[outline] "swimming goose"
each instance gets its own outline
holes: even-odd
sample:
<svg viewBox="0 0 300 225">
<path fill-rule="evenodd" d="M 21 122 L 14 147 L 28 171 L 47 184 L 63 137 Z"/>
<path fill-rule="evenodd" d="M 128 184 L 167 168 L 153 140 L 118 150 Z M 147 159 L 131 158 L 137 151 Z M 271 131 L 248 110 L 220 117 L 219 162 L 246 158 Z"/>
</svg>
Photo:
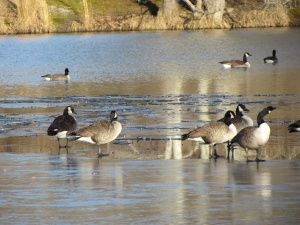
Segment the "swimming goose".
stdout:
<svg viewBox="0 0 300 225">
<path fill-rule="evenodd" d="M 210 145 L 210 157 L 212 157 L 212 148 L 217 144 L 226 142 L 232 139 L 237 133 L 237 131 L 235 127 L 231 122 L 231 116 L 233 116 L 232 111 L 227 111 L 225 114 L 224 118 L 224 122 L 211 122 L 201 127 L 195 129 L 186 134 L 183 134 L 181 137 L 183 141 L 186 140 L 191 140 L 205 142 L 205 143 Z M 213 156 L 218 157 L 217 153 L 215 148 L 215 152 Z"/>
<path fill-rule="evenodd" d="M 261 148 L 266 144 L 269 138 L 270 134 L 270 128 L 266 122 L 264 121 L 264 117 L 272 111 L 276 109 L 276 107 L 269 106 L 264 109 L 258 114 L 257 119 L 258 127 L 251 126 L 247 127 L 246 127 L 239 132 L 231 141 L 232 144 L 237 143 L 242 147 L 245 149 L 247 160 L 247 162 L 251 162 L 248 157 L 248 150 L 256 150 L 257 154 L 256 155 L 256 162 L 265 161 L 260 159 L 261 152 Z"/>
<path fill-rule="evenodd" d="M 74 140 L 86 142 L 93 144 L 96 144 L 98 147 L 98 157 L 101 157 L 100 158 L 104 156 L 101 151 L 100 146 L 101 144 L 105 144 L 110 142 L 114 140 L 121 132 L 122 128 L 122 124 L 117 121 L 117 115 L 116 111 L 111 111 L 110 116 L 110 121 L 105 121 L 105 120 L 94 123 L 88 126 L 71 133 L 70 140 Z"/>
<path fill-rule="evenodd" d="M 69 71 L 67 67 L 65 70 L 65 73 L 63 74 L 49 74 L 41 76 L 42 77 L 46 80 L 53 81 L 58 81 L 62 80 L 66 81 L 70 80 Z"/>
<path fill-rule="evenodd" d="M 219 63 L 223 65 L 223 67 L 227 69 L 228 68 L 245 68 L 250 67 L 250 63 L 249 63 L 247 58 L 250 56 L 253 56 L 250 53 L 246 52 L 245 52 L 243 56 L 243 60 L 231 60 L 219 62 Z"/>
<path fill-rule="evenodd" d="M 300 132 L 300 120 L 297 121 L 293 123 L 288 126 L 289 133 L 296 132 Z"/>
<path fill-rule="evenodd" d="M 66 148 L 68 154 L 68 138 L 65 146 L 61 146 L 59 141 L 61 140 L 59 139 L 67 138 L 67 133 L 75 131 L 77 128 L 77 123 L 76 119 L 71 115 L 73 114 L 77 114 L 72 106 L 68 106 L 64 109 L 63 114 L 55 118 L 51 125 L 48 127 L 47 131 L 47 135 L 50 136 L 56 136 L 59 144 L 59 154 L 60 152 L 60 148 Z"/>
<path fill-rule="evenodd" d="M 264 63 L 278 63 L 278 58 L 276 56 L 276 50 L 273 50 L 272 52 L 272 56 L 267 56 L 269 57 L 264 58 Z"/>
</svg>

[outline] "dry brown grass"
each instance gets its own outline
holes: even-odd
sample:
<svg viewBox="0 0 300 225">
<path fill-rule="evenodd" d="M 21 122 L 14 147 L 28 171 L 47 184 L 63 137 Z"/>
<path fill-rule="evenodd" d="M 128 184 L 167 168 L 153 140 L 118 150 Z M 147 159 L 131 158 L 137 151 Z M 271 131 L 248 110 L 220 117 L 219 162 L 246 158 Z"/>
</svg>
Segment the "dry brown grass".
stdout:
<svg viewBox="0 0 300 225">
<path fill-rule="evenodd" d="M 268 8 L 261 10 L 254 10 L 250 11 L 246 14 L 243 14 L 242 19 L 241 17 L 241 22 L 244 26 L 245 27 L 276 27 L 289 26 L 290 20 L 288 16 L 287 11 L 285 8 L 281 7 L 268 7 Z"/>
<path fill-rule="evenodd" d="M 16 33 L 41 33 L 50 32 L 54 29 L 49 19 L 48 7 L 46 1 L 44 0 L 19 0 L 18 2 L 17 0 L 18 17 L 16 22 L 13 28 L 15 34 Z"/>
<path fill-rule="evenodd" d="M 57 32 L 107 31 L 138 30 L 175 30 L 190 29 L 194 30 L 201 29 L 218 29 L 234 27 L 267 27 L 288 26 L 292 24 L 287 9 L 280 5 L 270 5 L 266 7 L 254 5 L 250 7 L 245 7 L 244 5 L 236 6 L 231 13 L 232 18 L 225 15 L 221 23 L 215 23 L 211 16 L 201 14 L 194 16 L 189 12 L 181 8 L 179 12 L 179 16 L 170 18 L 164 16 L 160 9 L 158 16 L 153 16 L 143 8 L 129 0 L 124 1 L 116 0 L 105 0 L 101 1 L 91 0 L 70 1 L 62 0 L 16 0 L 12 1 L 4 0 L 0 0 L 0 3 L 4 1 L 6 5 L 15 2 L 15 6 L 3 7 L 0 5 L 2 12 L 0 9 L 0 33 L 34 33 Z M 124 5 L 130 5 L 128 14 L 108 16 L 103 10 L 107 10 L 111 9 L 112 1 L 119 1 L 118 5 L 118 14 L 125 13 L 126 9 Z M 152 0 L 161 7 L 161 0 Z"/>
</svg>

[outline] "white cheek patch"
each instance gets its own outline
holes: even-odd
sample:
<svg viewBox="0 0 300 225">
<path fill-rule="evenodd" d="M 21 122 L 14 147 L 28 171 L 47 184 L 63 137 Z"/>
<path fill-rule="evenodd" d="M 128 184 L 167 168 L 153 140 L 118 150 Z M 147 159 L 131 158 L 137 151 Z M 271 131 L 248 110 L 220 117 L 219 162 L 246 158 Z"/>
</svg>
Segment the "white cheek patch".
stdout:
<svg viewBox="0 0 300 225">
<path fill-rule="evenodd" d="M 71 107 L 68 107 L 68 114 L 72 114 L 72 110 Z"/>
</svg>

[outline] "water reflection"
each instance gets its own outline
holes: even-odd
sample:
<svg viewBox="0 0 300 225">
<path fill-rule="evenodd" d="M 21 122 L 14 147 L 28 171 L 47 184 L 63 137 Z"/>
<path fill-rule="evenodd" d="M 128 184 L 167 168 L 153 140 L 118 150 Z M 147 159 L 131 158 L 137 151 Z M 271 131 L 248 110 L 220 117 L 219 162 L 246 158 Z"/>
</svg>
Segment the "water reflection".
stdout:
<svg viewBox="0 0 300 225">
<path fill-rule="evenodd" d="M 22 159 L 16 154 L 2 153 L 0 160 L 0 170 L 4 172 L 0 180 L 1 198 L 5 203 L 2 208 L 2 222 L 9 222 L 17 223 L 21 222 L 21 217 L 15 216 L 21 213 L 26 214 L 27 221 L 34 222 L 37 218 L 45 220 L 50 219 L 56 223 L 70 223 L 95 222 L 100 216 L 102 221 L 107 221 L 117 224 L 128 221 L 139 221 L 143 223 L 179 223 L 186 224 L 197 223 L 228 222 L 241 223 L 250 222 L 257 223 L 271 218 L 271 223 L 282 222 L 289 218 L 289 224 L 297 224 L 296 206 L 299 199 L 295 197 L 298 189 L 297 185 L 299 181 L 296 174 L 300 165 L 297 161 L 279 161 L 261 164 L 247 164 L 243 162 L 222 160 L 152 160 L 102 160 L 83 157 L 40 154 L 22 154 Z M 282 206 L 287 209 L 282 211 Z"/>
</svg>

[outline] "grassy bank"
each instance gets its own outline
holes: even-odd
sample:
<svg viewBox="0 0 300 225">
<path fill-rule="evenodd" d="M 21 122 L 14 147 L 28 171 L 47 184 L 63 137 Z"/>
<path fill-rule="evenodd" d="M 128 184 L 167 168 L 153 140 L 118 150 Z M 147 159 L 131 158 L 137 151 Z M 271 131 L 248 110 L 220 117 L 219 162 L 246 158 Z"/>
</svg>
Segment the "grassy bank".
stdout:
<svg viewBox="0 0 300 225">
<path fill-rule="evenodd" d="M 30 33 L 65 32 L 94 31 L 109 31 L 132 30 L 149 30 L 172 29 L 201 29 L 212 28 L 267 27 L 290 26 L 298 26 L 300 23 L 300 6 L 289 7 L 282 5 L 266 5 L 261 2 L 248 2 L 226 1 L 226 9 L 224 14 L 222 23 L 215 24 L 210 16 L 204 14 L 197 17 L 183 7 L 180 6 L 179 14 L 171 19 L 164 17 L 161 8 L 162 4 L 162 0 L 152 0 L 151 2 L 159 7 L 158 16 L 153 16 L 145 6 L 140 6 L 132 0 L 29 0 L 0 0 L 0 34 Z"/>
</svg>

